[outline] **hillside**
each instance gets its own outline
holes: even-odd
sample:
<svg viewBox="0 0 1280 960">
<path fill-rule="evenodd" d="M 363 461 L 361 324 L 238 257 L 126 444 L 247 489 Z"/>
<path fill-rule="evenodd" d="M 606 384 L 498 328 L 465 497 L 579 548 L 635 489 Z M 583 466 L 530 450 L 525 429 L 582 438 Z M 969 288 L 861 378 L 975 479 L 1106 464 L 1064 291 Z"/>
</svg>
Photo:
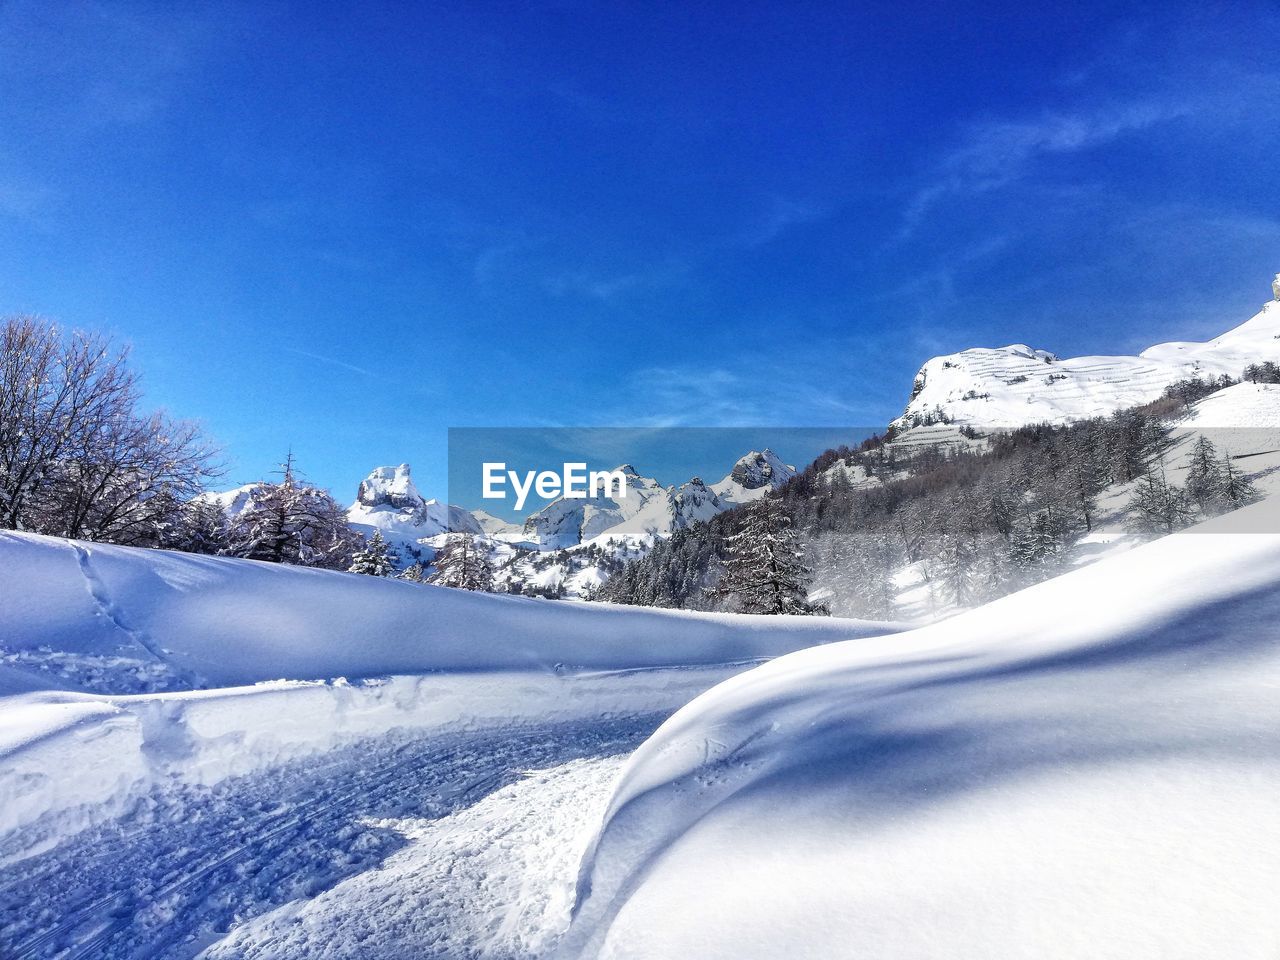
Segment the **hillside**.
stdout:
<svg viewBox="0 0 1280 960">
<path fill-rule="evenodd" d="M 933 626 L 897 636 L 799 652 L 726 682 L 677 713 L 629 761 L 581 874 L 572 955 L 633 958 L 920 957 L 1247 957 L 1267 957 L 1280 937 L 1274 904 L 1280 897 L 1280 654 L 1273 625 L 1280 619 L 1280 535 L 1220 533 L 1224 518 L 1052 580 Z M 1231 517 L 1236 527 L 1269 524 L 1266 502 Z"/>
<path fill-rule="evenodd" d="M 997 348 L 974 348 L 928 360 L 916 375 L 906 410 L 892 425 L 903 432 L 940 422 L 983 429 L 1008 428 L 1034 422 L 1060 423 L 1100 416 L 1155 400 L 1170 383 L 1192 376 L 1212 377 L 1224 374 L 1238 378 L 1247 364 L 1280 360 L 1280 300 L 1274 300 L 1246 322 L 1207 342 L 1173 342 L 1156 345 L 1135 356 L 1087 356 L 1060 360 L 1050 352 L 1020 344 Z"/>
<path fill-rule="evenodd" d="M 238 685 L 285 677 L 296 679 L 361 678 L 444 670 L 612 669 L 757 658 L 884 628 L 846 620 L 786 620 L 558 604 L 526 598 L 487 595 L 379 578 L 250 561 L 85 543 L 0 531 L 0 637 L 4 638 L 0 694 L 28 689 L 61 689 L 116 693 Z"/>
</svg>

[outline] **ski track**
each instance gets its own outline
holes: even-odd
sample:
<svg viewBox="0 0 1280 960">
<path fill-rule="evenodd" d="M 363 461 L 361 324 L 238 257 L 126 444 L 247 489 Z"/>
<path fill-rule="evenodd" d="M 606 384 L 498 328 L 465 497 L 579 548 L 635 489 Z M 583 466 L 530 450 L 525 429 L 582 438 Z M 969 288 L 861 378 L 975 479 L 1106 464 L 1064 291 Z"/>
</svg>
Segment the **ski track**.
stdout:
<svg viewBox="0 0 1280 960">
<path fill-rule="evenodd" d="M 228 932 L 289 902 L 292 911 L 345 880 L 379 871 L 389 857 L 428 834 L 439 818 L 463 815 L 489 797 L 510 815 L 529 803 L 540 809 L 538 790 L 543 783 L 559 788 L 546 805 L 561 820 L 588 817 L 591 805 L 566 800 L 563 775 L 527 776 L 527 771 L 570 766 L 580 782 L 584 774 L 571 762 L 629 752 L 656 728 L 665 714 L 422 736 L 396 733 L 211 787 L 160 791 L 141 798 L 125 818 L 80 833 L 50 851 L 0 869 L 0 958 L 27 958 L 190 958 L 227 936 Z M 270 942 L 248 938 L 243 952 L 230 941 L 217 957 L 278 955 L 471 957 L 500 955 L 470 946 L 452 950 L 451 928 L 476 922 L 479 913 L 508 918 L 498 926 L 510 932 L 511 918 L 524 908 L 501 898 L 521 895 L 520 863 L 519 836 L 545 845 L 552 826 L 517 819 L 470 832 L 462 850 L 436 838 L 425 849 L 442 844 L 447 857 L 430 865 L 436 880 L 391 894 L 404 935 L 375 952 L 368 942 L 344 945 L 329 935 L 312 950 L 272 954 Z M 497 884 L 487 876 L 474 878 L 465 894 L 445 889 L 435 898 L 431 889 L 455 873 L 458 857 L 499 873 Z M 540 940 L 526 929 L 506 939 L 519 946 Z M 509 785 L 522 796 L 521 806 L 503 802 Z M 412 921 L 404 917 L 404 897 L 413 895 Z M 610 776 L 617 766 L 606 764 L 592 776 Z M 417 860 L 408 877 L 427 868 Z M 477 905 L 477 895 L 496 902 Z M 477 943 L 475 930 L 463 938 Z"/>
<path fill-rule="evenodd" d="M 84 578 L 87 592 L 103 617 L 134 642 L 158 661 L 164 663 L 166 659 L 163 650 L 141 631 L 133 628 L 126 622 L 118 606 L 111 598 L 102 579 L 93 568 L 90 549 L 76 541 L 68 541 L 76 554 L 78 565 Z"/>
</svg>

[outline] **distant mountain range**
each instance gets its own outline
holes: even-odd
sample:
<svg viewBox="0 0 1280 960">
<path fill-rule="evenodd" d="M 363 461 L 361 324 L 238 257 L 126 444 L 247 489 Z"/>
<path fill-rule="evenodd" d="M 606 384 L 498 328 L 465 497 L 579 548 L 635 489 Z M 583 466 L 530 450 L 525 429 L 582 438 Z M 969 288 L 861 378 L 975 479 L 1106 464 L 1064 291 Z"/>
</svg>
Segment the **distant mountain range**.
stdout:
<svg viewBox="0 0 1280 960">
<path fill-rule="evenodd" d="M 796 470 L 768 449 L 743 455 L 720 481 L 708 486 L 697 476 L 682 484 L 663 487 L 655 478 L 642 476 L 628 463 L 616 468 L 627 477 L 627 494 L 619 497 L 558 498 L 528 517 L 522 528 L 480 510 L 472 511 L 423 497 L 414 484 L 409 465 L 378 467 L 361 483 L 347 517 L 352 525 L 366 534 L 376 528 L 405 555 L 417 556 L 426 542 L 448 532 L 470 533 L 537 550 L 559 550 L 590 542 L 622 538 L 651 540 L 759 497 L 793 476 Z"/>
</svg>

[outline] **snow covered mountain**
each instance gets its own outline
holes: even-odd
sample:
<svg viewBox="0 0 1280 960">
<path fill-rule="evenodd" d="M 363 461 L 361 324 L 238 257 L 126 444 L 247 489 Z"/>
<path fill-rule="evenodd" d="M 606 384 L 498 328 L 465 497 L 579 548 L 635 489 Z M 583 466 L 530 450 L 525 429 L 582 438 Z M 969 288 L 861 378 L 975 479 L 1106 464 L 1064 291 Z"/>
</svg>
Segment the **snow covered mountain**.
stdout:
<svg viewBox="0 0 1280 960">
<path fill-rule="evenodd" d="M 487 537 L 500 540 L 513 541 L 522 540 L 523 534 L 521 526 L 498 517 L 482 510 L 472 510 L 471 515 Z"/>
<path fill-rule="evenodd" d="M 1156 345 L 1135 356 L 1092 356 L 1064 359 L 1021 343 L 998 348 L 974 348 L 928 360 L 916 375 L 909 403 L 892 425 L 902 432 L 943 422 L 979 428 L 1011 427 L 1042 421 L 1057 423 L 1105 415 L 1157 399 L 1170 383 L 1192 376 L 1208 377 L 1226 374 L 1238 378 L 1246 364 L 1280 360 L 1280 302 L 1268 302 L 1254 318 L 1208 342 L 1173 342 Z"/>
<path fill-rule="evenodd" d="M 753 451 L 738 460 L 728 475 L 710 488 L 722 501 L 732 504 L 738 504 L 757 499 L 770 490 L 776 489 L 797 473 L 795 467 L 785 463 L 768 447 L 761 451 Z"/>
<path fill-rule="evenodd" d="M 665 490 L 656 479 L 639 475 L 631 464 L 623 464 L 615 469 L 626 477 L 625 496 L 613 497 L 602 495 L 595 497 L 573 499 L 561 497 L 529 516 L 524 525 L 525 534 L 543 549 L 558 549 L 574 545 L 600 536 L 642 513 L 649 501 L 664 496 Z"/>
<path fill-rule="evenodd" d="M 381 530 L 385 540 L 396 547 L 404 558 L 420 556 L 422 549 L 422 541 L 447 532 L 458 532 L 483 535 L 487 532 L 477 518 L 463 508 L 422 497 L 411 477 L 411 467 L 407 464 L 377 467 L 359 486 L 356 500 L 347 511 L 348 523 L 367 536 L 375 529 Z"/>
<path fill-rule="evenodd" d="M 368 537 L 377 529 L 397 553 L 401 567 L 420 561 L 429 564 L 446 533 L 466 533 L 489 541 L 493 561 L 500 565 L 527 551 L 547 552 L 613 540 L 619 545 L 611 552 L 627 559 L 645 550 L 652 540 L 757 498 L 786 481 L 796 472 L 771 450 L 753 451 L 738 460 L 724 478 L 709 486 L 696 477 L 682 484 L 665 487 L 654 478 L 642 476 L 630 463 L 616 468 L 628 478 L 625 497 L 559 498 L 528 517 L 522 527 L 481 510 L 472 511 L 423 496 L 413 482 L 410 464 L 377 467 L 360 483 L 355 500 L 346 512 L 349 525 Z M 227 491 L 202 495 L 233 517 L 251 508 L 256 485 L 250 484 Z M 512 571 L 511 579 L 543 586 L 572 579 L 567 571 L 541 567 L 536 577 L 532 569 Z M 583 589 L 604 581 L 598 570 L 582 569 L 578 578 Z"/>
<path fill-rule="evenodd" d="M 591 541 L 612 538 L 647 538 L 668 536 L 671 532 L 708 519 L 739 504 L 751 501 L 778 487 L 796 473 L 795 468 L 785 463 L 771 449 L 752 451 L 738 460 L 728 474 L 716 483 L 708 485 L 699 477 L 665 488 L 653 478 L 639 476 L 631 465 L 625 464 L 617 468 L 628 477 L 627 495 L 621 498 L 559 499 L 531 516 L 525 523 L 525 532 L 544 549 L 559 549 Z"/>
</svg>

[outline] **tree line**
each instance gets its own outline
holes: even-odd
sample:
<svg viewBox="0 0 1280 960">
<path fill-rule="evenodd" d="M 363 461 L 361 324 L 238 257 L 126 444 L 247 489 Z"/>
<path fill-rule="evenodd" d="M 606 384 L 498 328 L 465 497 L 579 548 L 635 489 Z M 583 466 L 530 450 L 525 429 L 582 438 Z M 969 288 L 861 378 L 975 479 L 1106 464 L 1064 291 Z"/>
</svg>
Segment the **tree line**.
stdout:
<svg viewBox="0 0 1280 960">
<path fill-rule="evenodd" d="M 1185 461 L 1185 482 L 1180 486 L 1169 480 L 1172 431 L 1168 419 L 1209 394 L 1239 381 L 1229 377 L 1192 378 L 1171 385 L 1156 402 L 1108 416 L 1062 425 L 1035 424 L 987 436 L 982 444 L 901 448 L 886 434 L 823 454 L 760 504 L 736 508 L 657 543 L 646 557 L 630 563 L 601 588 L 599 598 L 613 602 L 694 609 L 757 609 L 751 590 L 742 590 L 743 550 L 765 551 L 770 535 L 761 532 L 761 517 L 774 512 L 786 518 L 795 566 L 776 566 L 775 582 L 838 600 L 838 612 L 873 618 L 893 617 L 902 568 L 913 564 L 929 597 L 937 604 L 970 607 L 1062 572 L 1071 547 L 1095 527 L 1100 495 L 1116 485 L 1129 485 L 1128 511 L 1132 528 L 1143 535 L 1163 534 L 1252 501 L 1257 493 L 1242 471 L 1204 435 L 1196 439 Z M 823 612 L 826 603 L 808 603 L 804 612 Z"/>
<path fill-rule="evenodd" d="M 0 528 L 131 546 L 154 547 L 346 570 L 364 540 L 346 524 L 345 512 L 329 493 L 302 480 L 289 456 L 277 481 L 262 481 L 243 493 L 243 507 L 231 517 L 218 501 L 202 496 L 208 483 L 222 475 L 217 450 L 196 424 L 144 409 L 138 375 L 129 365 L 129 352 L 97 334 L 67 330 L 29 315 L 0 320 Z"/>
</svg>

